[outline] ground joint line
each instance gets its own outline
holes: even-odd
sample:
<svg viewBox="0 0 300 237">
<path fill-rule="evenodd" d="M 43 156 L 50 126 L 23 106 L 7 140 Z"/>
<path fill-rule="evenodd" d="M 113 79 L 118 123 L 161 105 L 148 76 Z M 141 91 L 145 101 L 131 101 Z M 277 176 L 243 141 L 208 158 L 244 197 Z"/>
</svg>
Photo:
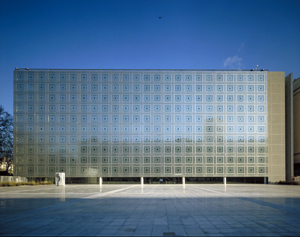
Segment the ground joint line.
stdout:
<svg viewBox="0 0 300 237">
<path fill-rule="evenodd" d="M 134 186 L 130 186 L 128 187 L 115 190 L 102 193 L 100 193 L 93 195 L 82 198 L 83 199 L 93 199 L 109 195 L 114 193 L 123 191 L 129 189 L 136 187 L 138 187 L 141 185 L 132 185 Z"/>
<path fill-rule="evenodd" d="M 202 190 L 204 190 L 210 192 L 221 194 L 227 196 L 233 196 L 227 193 L 222 192 L 209 189 L 203 188 L 199 188 Z"/>
</svg>

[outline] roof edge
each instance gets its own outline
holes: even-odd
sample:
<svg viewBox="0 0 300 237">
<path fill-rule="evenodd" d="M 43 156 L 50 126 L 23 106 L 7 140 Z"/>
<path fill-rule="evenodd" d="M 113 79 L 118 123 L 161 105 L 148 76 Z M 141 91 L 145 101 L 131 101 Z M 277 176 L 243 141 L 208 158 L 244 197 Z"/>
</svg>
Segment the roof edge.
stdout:
<svg viewBox="0 0 300 237">
<path fill-rule="evenodd" d="M 264 71 L 270 71 L 267 69 L 260 69 L 256 70 L 252 69 L 65 69 L 45 68 L 15 68 L 14 72 L 15 71 L 31 71 L 29 70 L 37 71 L 251 71 L 255 72 Z"/>
</svg>

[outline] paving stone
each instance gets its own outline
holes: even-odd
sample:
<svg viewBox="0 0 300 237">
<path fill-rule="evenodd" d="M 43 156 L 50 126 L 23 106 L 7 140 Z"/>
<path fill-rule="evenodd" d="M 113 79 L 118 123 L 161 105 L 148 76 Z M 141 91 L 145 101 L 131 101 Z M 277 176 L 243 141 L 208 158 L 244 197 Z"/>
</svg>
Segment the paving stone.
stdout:
<svg viewBox="0 0 300 237">
<path fill-rule="evenodd" d="M 144 185 L 142 189 L 140 185 L 102 185 L 101 190 L 98 185 L 68 185 L 63 188 L 54 186 L 44 186 L 0 188 L 0 199 L 1 203 L 0 214 L 0 235 L 10 236 L 14 235 L 23 236 L 65 236 L 161 236 L 165 233 L 174 232 L 178 236 L 298 236 L 300 232 L 300 190 L 298 186 L 242 184 L 226 185 L 226 191 L 223 185 L 186 185 L 184 190 L 181 185 Z"/>
</svg>

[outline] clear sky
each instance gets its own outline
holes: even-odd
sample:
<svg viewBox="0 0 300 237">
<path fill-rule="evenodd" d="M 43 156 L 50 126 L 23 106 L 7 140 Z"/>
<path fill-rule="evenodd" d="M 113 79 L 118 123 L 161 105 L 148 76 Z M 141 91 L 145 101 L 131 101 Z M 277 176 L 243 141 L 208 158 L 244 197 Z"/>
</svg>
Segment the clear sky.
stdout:
<svg viewBox="0 0 300 237">
<path fill-rule="evenodd" d="M 0 0 L 0 102 L 8 112 L 13 113 L 13 71 L 15 67 L 22 68 L 30 68 L 129 69 L 249 69 L 257 67 L 267 69 L 271 71 L 285 71 L 286 76 L 293 71 L 294 78 L 300 77 L 300 0 L 212 0 L 208 1 L 194 0 L 104 0 Z"/>
</svg>

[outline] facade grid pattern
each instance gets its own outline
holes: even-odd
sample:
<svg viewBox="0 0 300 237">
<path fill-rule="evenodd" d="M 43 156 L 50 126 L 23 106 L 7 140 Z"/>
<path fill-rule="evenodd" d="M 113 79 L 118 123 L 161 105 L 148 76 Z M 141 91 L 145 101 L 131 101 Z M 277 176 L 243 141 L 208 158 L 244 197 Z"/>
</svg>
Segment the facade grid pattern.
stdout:
<svg viewBox="0 0 300 237">
<path fill-rule="evenodd" d="M 31 177 L 53 177 L 56 172 L 65 172 L 67 177 L 174 177 L 178 176 L 193 177 L 265 177 L 268 173 L 268 122 L 267 73 L 258 71 L 211 71 L 189 70 L 43 70 L 19 70 L 14 72 L 14 94 L 15 144 L 16 175 Z"/>
</svg>

